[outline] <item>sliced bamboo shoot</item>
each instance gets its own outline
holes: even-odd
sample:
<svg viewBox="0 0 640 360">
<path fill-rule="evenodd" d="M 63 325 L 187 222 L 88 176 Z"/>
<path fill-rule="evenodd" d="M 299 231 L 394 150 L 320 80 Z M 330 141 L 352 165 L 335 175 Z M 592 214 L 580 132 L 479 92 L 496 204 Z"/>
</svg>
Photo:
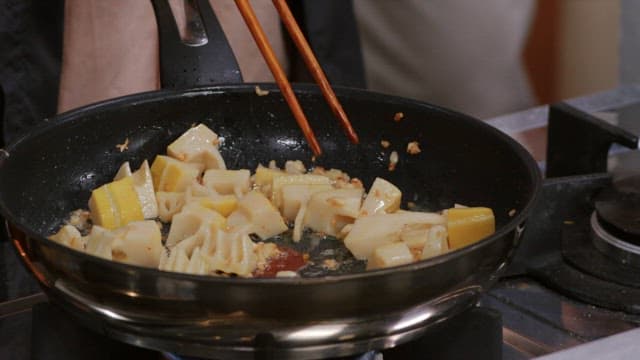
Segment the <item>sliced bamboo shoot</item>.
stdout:
<svg viewBox="0 0 640 360">
<path fill-rule="evenodd" d="M 360 216 L 365 216 L 380 213 L 391 213 L 396 211 L 400 208 L 401 198 L 401 191 L 393 184 L 381 178 L 376 178 L 371 187 L 364 201 L 360 212 Z"/>
<path fill-rule="evenodd" d="M 363 189 L 347 188 L 317 192 L 312 194 L 308 203 L 304 221 L 304 225 L 316 231 L 322 232 L 329 235 L 337 236 L 345 225 L 352 223 L 357 216 L 362 202 Z"/>
<path fill-rule="evenodd" d="M 249 232 L 257 234 L 262 240 L 280 234 L 288 229 L 279 212 L 273 205 L 261 192 L 255 190 L 246 194 L 238 203 L 237 210 L 228 216 L 228 227 L 230 231 L 236 231 L 246 226 Z"/>
<path fill-rule="evenodd" d="M 390 214 L 376 214 L 358 218 L 355 222 L 351 230 L 344 240 L 346 246 L 354 255 L 357 259 L 368 259 L 371 255 L 374 249 L 380 246 L 400 241 L 400 237 L 403 229 L 407 226 L 415 226 L 419 224 L 430 225 L 444 225 L 446 221 L 444 217 L 436 213 L 416 212 L 398 212 Z"/>
<path fill-rule="evenodd" d="M 386 244 L 376 248 L 368 262 L 368 269 L 373 269 L 397 266 L 413 262 L 413 256 L 408 246 L 400 241 L 395 243 Z"/>
<path fill-rule="evenodd" d="M 224 195 L 235 195 L 240 196 L 250 191 L 251 187 L 250 177 L 251 177 L 250 171 L 245 169 L 239 170 L 226 170 L 210 169 L 205 172 L 203 179 L 204 186 L 214 190 L 218 193 Z"/>
</svg>

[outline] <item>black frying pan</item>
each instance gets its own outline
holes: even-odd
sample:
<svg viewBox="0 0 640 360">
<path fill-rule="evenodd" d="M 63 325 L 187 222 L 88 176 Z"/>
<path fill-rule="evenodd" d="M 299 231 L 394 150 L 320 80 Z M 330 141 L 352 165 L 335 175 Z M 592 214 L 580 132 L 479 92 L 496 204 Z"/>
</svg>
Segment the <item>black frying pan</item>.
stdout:
<svg viewBox="0 0 640 360">
<path fill-rule="evenodd" d="M 475 302 L 477 294 L 492 284 L 497 270 L 504 265 L 514 250 L 539 187 L 539 171 L 529 154 L 510 137 L 474 118 L 421 102 L 354 89 L 338 88 L 336 92 L 361 139 L 360 146 L 349 143 L 315 86 L 299 85 L 294 88 L 325 152 L 316 165 L 342 169 L 362 179 L 368 188 L 376 176 L 383 176 L 403 190 L 403 205 L 412 200 L 422 208 L 435 210 L 450 207 L 455 203 L 492 207 L 496 215 L 497 233 L 469 247 L 428 260 L 395 268 L 316 278 L 251 279 L 208 277 L 172 273 L 112 262 L 77 252 L 45 238 L 57 229 L 70 211 L 86 206 L 91 189 L 111 180 L 121 163 L 129 160 L 134 167 L 162 152 L 170 142 L 195 123 L 204 123 L 226 139 L 220 150 L 229 168 L 251 168 L 276 160 L 299 159 L 310 165 L 311 153 L 278 90 L 271 84 L 260 84 L 270 95 L 257 97 L 253 85 L 233 85 L 157 91 L 101 102 L 54 117 L 8 146 L 0 158 L 0 210 L 12 227 L 11 236 L 22 257 L 52 299 L 90 326 L 113 337 L 142 346 L 202 356 L 225 358 L 269 352 L 278 358 L 297 358 L 344 355 L 374 348 L 388 347 L 419 335 L 427 325 L 457 313 Z M 388 154 L 394 148 L 401 155 L 396 171 L 388 171 Z M 419 141 L 422 153 L 408 156 L 404 150 L 408 141 Z M 122 153 L 115 147 L 129 138 L 129 149 Z M 393 115 L 401 110 L 406 116 L 401 122 L 393 122 Z M 391 149 L 381 149 L 380 140 L 391 141 Z"/>
</svg>

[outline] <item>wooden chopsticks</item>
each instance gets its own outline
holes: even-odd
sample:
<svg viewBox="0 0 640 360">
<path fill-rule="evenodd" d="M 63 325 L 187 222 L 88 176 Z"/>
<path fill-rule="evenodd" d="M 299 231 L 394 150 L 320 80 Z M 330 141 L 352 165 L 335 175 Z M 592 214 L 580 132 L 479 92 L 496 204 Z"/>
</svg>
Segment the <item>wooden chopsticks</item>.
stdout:
<svg viewBox="0 0 640 360">
<path fill-rule="evenodd" d="M 306 65 L 311 74 L 320 88 L 326 100 L 334 114 L 337 117 L 350 140 L 357 145 L 359 141 L 358 137 L 341 105 L 314 54 L 303 34 L 285 0 L 272 0 L 279 14 L 293 41 L 299 50 Z"/>
<path fill-rule="evenodd" d="M 304 114 L 285 74 L 275 55 L 273 50 L 248 0 L 235 0 L 236 5 L 241 13 L 281 91 L 313 152 L 317 157 L 323 152 Z M 294 42 L 300 52 L 307 67 L 317 83 L 334 114 L 339 120 L 347 135 L 352 142 L 357 144 L 359 140 L 346 115 L 309 45 L 302 33 L 285 0 L 273 0 L 274 5 Z"/>
</svg>

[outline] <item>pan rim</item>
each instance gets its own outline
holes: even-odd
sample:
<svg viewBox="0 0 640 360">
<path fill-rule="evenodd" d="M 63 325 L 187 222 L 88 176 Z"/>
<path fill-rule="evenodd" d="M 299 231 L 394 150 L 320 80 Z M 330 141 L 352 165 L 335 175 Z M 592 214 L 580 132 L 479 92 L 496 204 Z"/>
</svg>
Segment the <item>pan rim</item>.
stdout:
<svg viewBox="0 0 640 360">
<path fill-rule="evenodd" d="M 134 271 L 148 275 L 169 277 L 179 280 L 206 282 L 211 284 L 224 283 L 255 285 L 265 285 L 298 286 L 381 278 L 399 272 L 412 272 L 437 265 L 465 255 L 483 247 L 488 246 L 523 224 L 531 211 L 539 195 L 542 182 L 541 172 L 532 156 L 516 141 L 498 129 L 474 117 L 427 102 L 361 89 L 334 86 L 337 96 L 366 96 L 369 100 L 425 107 L 463 119 L 467 122 L 491 132 L 510 145 L 527 170 L 527 174 L 531 185 L 531 194 L 520 212 L 513 217 L 493 234 L 469 246 L 427 259 L 404 265 L 355 273 L 326 276 L 315 278 L 305 278 L 299 277 L 263 278 L 219 277 L 172 272 L 108 260 L 78 251 L 53 241 L 30 230 L 15 218 L 0 197 L 0 211 L 8 222 L 32 239 L 44 242 L 48 246 L 61 247 L 63 251 L 72 251 L 74 256 L 86 256 L 85 260 L 96 261 L 108 267 L 114 266 L 121 270 Z M 128 106 L 156 101 L 167 96 L 179 98 L 215 94 L 255 92 L 255 87 L 259 86 L 266 90 L 280 92 L 275 83 L 247 83 L 243 84 L 204 86 L 178 90 L 157 90 L 123 96 L 94 103 L 44 119 L 42 123 L 13 141 L 4 148 L 9 153 L 29 138 L 44 134 L 52 128 L 64 123 L 79 119 L 85 114 L 100 110 L 105 107 Z M 317 95 L 321 93 L 315 84 L 293 84 L 296 93 Z M 4 161 L 0 157 L 0 171 Z"/>
</svg>

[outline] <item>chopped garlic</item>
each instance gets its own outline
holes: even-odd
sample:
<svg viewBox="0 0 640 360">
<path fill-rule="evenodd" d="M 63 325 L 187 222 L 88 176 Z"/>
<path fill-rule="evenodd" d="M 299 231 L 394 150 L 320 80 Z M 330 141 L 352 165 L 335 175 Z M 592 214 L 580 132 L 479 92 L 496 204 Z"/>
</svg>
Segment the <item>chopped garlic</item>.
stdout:
<svg viewBox="0 0 640 360">
<path fill-rule="evenodd" d="M 255 87 L 255 91 L 256 95 L 261 96 L 265 96 L 269 94 L 269 92 L 268 90 L 264 90 L 260 88 L 260 87 L 256 85 Z"/>
<path fill-rule="evenodd" d="M 409 142 L 407 146 L 407 153 L 412 154 L 410 155 L 415 155 L 421 152 L 421 150 L 418 142 L 416 141 L 412 141 L 414 142 Z"/>
<path fill-rule="evenodd" d="M 399 160 L 399 157 L 397 152 L 396 151 L 392 151 L 389 158 L 389 163 L 388 170 L 390 171 L 394 171 Z"/>
</svg>

